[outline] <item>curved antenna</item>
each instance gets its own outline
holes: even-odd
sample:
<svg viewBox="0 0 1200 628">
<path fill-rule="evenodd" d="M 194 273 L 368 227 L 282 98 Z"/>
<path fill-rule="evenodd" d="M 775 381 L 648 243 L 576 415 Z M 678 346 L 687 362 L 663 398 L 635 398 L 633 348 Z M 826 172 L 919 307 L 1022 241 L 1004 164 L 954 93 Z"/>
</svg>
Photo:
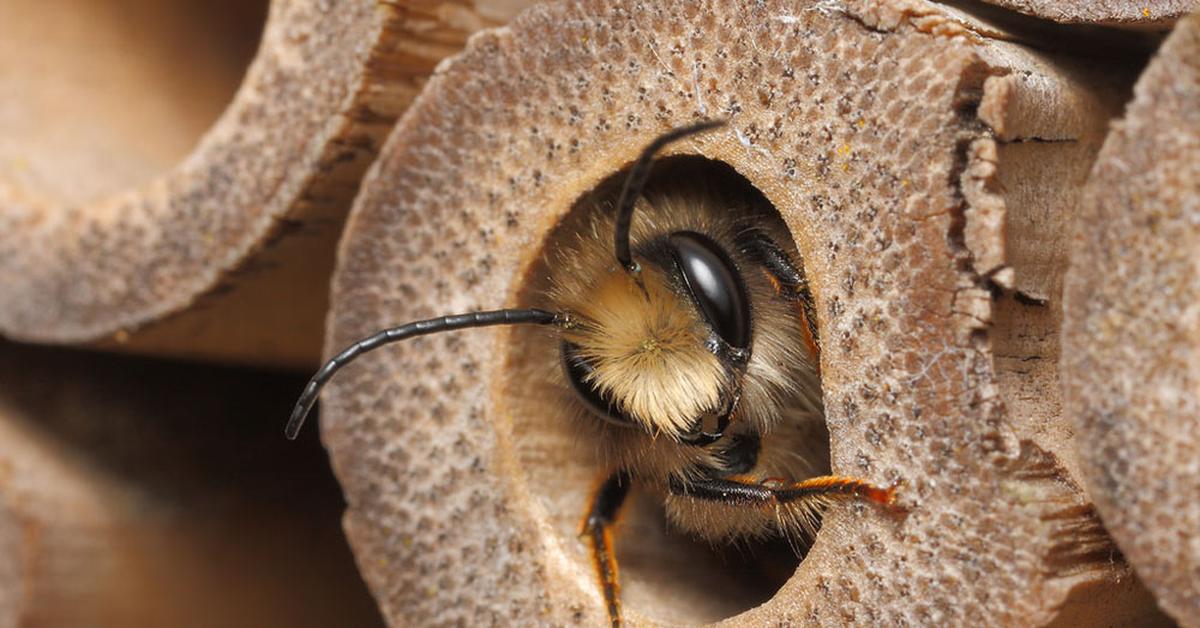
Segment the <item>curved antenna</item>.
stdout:
<svg viewBox="0 0 1200 628">
<path fill-rule="evenodd" d="M 287 439 L 295 439 L 307 416 L 316 402 L 321 389 L 338 370 L 361 355 L 385 345 L 418 336 L 467 328 L 482 327 L 506 324 L 534 324 L 545 325 L 558 323 L 564 319 L 561 315 L 538 309 L 505 309 L 446 316 L 413 322 L 380 331 L 354 343 L 326 362 L 310 380 L 295 405 L 285 429 Z"/>
<path fill-rule="evenodd" d="M 615 253 L 618 261 L 630 274 L 639 271 L 637 264 L 633 262 L 630 248 L 629 235 L 632 222 L 632 216 L 637 199 L 641 194 L 650 174 L 651 166 L 654 157 L 662 148 L 675 141 L 725 125 L 725 120 L 708 120 L 693 124 L 674 128 L 659 136 L 644 148 L 625 181 L 618 202 L 614 235 Z"/>
</svg>

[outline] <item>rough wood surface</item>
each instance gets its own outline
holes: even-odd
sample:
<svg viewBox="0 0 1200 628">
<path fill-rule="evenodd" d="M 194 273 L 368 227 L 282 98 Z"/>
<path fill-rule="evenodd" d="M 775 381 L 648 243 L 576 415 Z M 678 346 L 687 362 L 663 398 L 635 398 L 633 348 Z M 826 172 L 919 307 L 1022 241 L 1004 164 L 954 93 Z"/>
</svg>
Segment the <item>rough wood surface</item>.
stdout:
<svg viewBox="0 0 1200 628">
<path fill-rule="evenodd" d="M 1079 431 L 1078 445 L 1086 479 L 1107 527 L 1165 609 L 1184 626 L 1200 626 L 1200 466 L 1200 266 L 1200 15 L 1183 19 L 1137 84 L 1136 97 L 1106 143 L 1086 187 L 1068 282 L 1063 371 L 1068 409 Z"/>
<path fill-rule="evenodd" d="M 1056 364 L 1067 219 L 1106 129 L 1132 82 L 1133 70 L 1111 64 L 1093 72 L 1086 61 L 995 41 L 922 2 L 591 2 L 539 5 L 505 28 L 477 34 L 464 53 L 444 65 L 398 126 L 366 180 L 341 245 L 326 352 L 375 330 L 410 319 L 512 304 L 525 299 L 553 230 L 580 197 L 625 166 L 645 143 L 665 129 L 701 117 L 729 117 L 729 127 L 676 149 L 729 164 L 774 203 L 792 231 L 814 285 L 824 346 L 822 371 L 834 470 L 885 483 L 901 478 L 907 517 L 892 517 L 866 507 L 831 511 L 809 555 L 779 591 L 745 591 L 707 551 L 669 534 L 651 503 L 635 504 L 618 541 L 627 614 L 635 622 L 693 623 L 730 617 L 742 626 L 775 623 L 1039 624 L 1162 620 L 1103 531 L 1080 484 L 1072 430 L 1060 412 Z M 538 388 L 537 373 L 557 360 L 518 330 L 465 332 L 423 339 L 369 356 L 342 373 L 324 398 L 323 433 L 350 504 L 345 524 L 367 581 L 391 623 L 601 623 L 604 612 L 576 526 L 600 467 L 556 419 L 555 395 Z"/>
<path fill-rule="evenodd" d="M 135 351 L 244 362 L 309 366 L 317 360 L 335 240 L 361 177 L 393 123 L 439 60 L 458 49 L 469 33 L 510 16 L 521 2 L 467 4 L 427 0 L 397 2 L 274 0 L 262 33 L 254 32 L 259 5 L 228 0 L 203 12 L 187 3 L 14 0 L 0 7 L 0 140 L 0 281 L 6 296 L 0 303 L 0 334 L 20 340 L 60 343 L 94 342 Z M 250 51 L 259 48 L 247 70 L 233 50 Z"/>
<path fill-rule="evenodd" d="M 285 410 L 299 381 L 248 371 L 226 371 L 56 350 L 19 348 L 0 344 L 0 626 L 47 628 L 157 626 L 379 626 L 379 614 L 356 573 L 338 523 L 341 499 L 314 438 L 299 445 L 283 441 L 276 423 L 260 419 Z"/>
<path fill-rule="evenodd" d="M 1198 6 L 1195 0 L 983 0 L 985 2 L 1040 18 L 1063 23 L 1115 25 L 1129 27 L 1166 27 Z"/>
</svg>

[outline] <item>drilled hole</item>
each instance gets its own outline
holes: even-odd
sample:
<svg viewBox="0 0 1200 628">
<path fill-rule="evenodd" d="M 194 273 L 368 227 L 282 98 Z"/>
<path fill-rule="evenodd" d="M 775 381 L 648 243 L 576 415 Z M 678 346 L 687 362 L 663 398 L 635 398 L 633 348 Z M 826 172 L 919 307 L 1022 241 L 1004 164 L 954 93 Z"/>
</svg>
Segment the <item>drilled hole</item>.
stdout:
<svg viewBox="0 0 1200 628">
<path fill-rule="evenodd" d="M 89 203 L 147 182 L 169 169 L 189 153 L 230 102 L 258 45 L 267 11 L 267 1 L 220 0 L 206 3 L 152 0 L 76 0 L 72 1 L 6 0 L 0 6 L 0 149 L 0 193 L 11 194 L 24 201 L 58 205 Z"/>
<path fill-rule="evenodd" d="M 667 524 L 661 498 L 636 485 L 615 533 L 624 608 L 662 622 L 690 624 L 717 621 L 755 607 L 770 599 L 795 570 L 801 559 L 796 550 L 780 538 L 751 542 L 744 540 L 715 543 L 695 539 Z M 526 475 L 528 485 L 561 538 L 563 548 L 590 578 L 592 571 L 587 545 L 577 535 L 592 493 L 606 472 L 590 433 L 582 433 L 567 416 L 573 392 L 552 382 L 551 370 L 560 368 L 557 335 L 542 328 L 514 328 L 505 371 L 503 408 L 512 422 L 514 452 Z M 695 156 L 662 159 L 650 180 L 648 190 L 662 191 L 700 184 L 728 191 L 730 197 L 747 198 L 756 219 L 783 225 L 782 218 L 758 190 L 729 166 Z M 570 245 L 588 229 L 591 210 L 614 205 L 626 172 L 616 173 L 578 201 L 545 243 L 544 254 L 531 269 L 518 300 L 524 305 L 544 305 L 548 266 L 557 248 Z M 822 424 L 812 429 L 812 449 L 807 452 L 815 474 L 828 473 L 829 437 Z M 610 232 L 596 235 L 609 243 Z M 802 553 L 808 543 L 801 542 L 797 550 Z M 793 241 L 780 243 L 794 250 Z"/>
</svg>

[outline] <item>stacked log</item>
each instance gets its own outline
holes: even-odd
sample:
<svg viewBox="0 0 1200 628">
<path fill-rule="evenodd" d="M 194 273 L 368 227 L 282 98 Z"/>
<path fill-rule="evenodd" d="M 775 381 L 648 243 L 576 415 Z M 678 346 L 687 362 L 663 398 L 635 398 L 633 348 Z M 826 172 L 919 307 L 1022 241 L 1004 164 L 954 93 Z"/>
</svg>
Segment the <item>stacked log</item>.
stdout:
<svg viewBox="0 0 1200 628">
<path fill-rule="evenodd" d="M 47 3 L 22 0 L 6 5 L 2 80 L 14 98 L 0 124 L 6 139 L 0 146 L 5 173 L 0 179 L 0 263 L 6 297 L 0 304 L 0 334 L 22 341 L 97 344 L 105 348 L 224 362 L 309 368 L 318 360 L 334 245 L 360 179 L 398 115 L 413 98 L 438 61 L 457 50 L 468 35 L 518 7 L 511 2 L 473 11 L 448 2 L 379 3 L 357 0 L 332 5 L 310 0 L 276 0 L 260 33 L 248 3 L 227 2 L 201 10 L 190 5 L 148 1 Z M 258 48 L 247 68 L 229 49 L 254 50 Z"/>
<path fill-rule="evenodd" d="M 1087 484 L 1108 529 L 1166 610 L 1182 625 L 1200 625 L 1200 548 L 1194 538 L 1200 526 L 1200 476 L 1195 465 L 1200 458 L 1200 381 L 1196 370 L 1200 345 L 1200 265 L 1196 264 L 1200 241 L 1200 16 L 1182 21 L 1138 82 L 1134 100 L 1106 142 L 1085 189 L 1070 268 L 1063 371 L 1069 411 L 1075 425 Z"/>
<path fill-rule="evenodd" d="M 273 422 L 262 420 L 286 408 L 300 379 L 241 369 L 227 369 L 6 345 L 0 355 L 0 590 L 0 626 L 281 626 L 378 625 L 378 613 L 361 585 L 338 524 L 341 499 L 315 440 L 289 448 Z"/>
</svg>

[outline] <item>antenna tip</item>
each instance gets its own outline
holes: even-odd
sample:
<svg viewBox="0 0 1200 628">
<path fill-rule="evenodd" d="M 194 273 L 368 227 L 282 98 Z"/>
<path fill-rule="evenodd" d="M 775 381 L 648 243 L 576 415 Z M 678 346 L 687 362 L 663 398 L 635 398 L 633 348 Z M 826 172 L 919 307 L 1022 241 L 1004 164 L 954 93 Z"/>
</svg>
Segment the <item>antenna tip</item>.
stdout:
<svg viewBox="0 0 1200 628">
<path fill-rule="evenodd" d="M 284 431 L 285 436 L 290 440 L 295 440 L 303 424 L 311 406 L 309 406 L 302 402 L 298 402 L 292 412 Z"/>
</svg>

